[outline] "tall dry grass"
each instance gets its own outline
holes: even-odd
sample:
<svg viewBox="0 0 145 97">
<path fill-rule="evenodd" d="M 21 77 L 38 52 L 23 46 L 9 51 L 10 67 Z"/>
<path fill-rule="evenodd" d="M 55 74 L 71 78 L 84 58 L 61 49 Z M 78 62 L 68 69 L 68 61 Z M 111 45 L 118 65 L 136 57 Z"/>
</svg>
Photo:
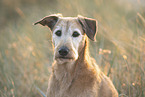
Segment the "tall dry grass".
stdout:
<svg viewBox="0 0 145 97">
<path fill-rule="evenodd" d="M 113 82 L 119 93 L 119 97 L 145 97 L 145 4 L 144 0 L 135 0 L 131 2 L 127 1 L 117 0 L 42 0 L 1 0 L 0 3 L 0 61 L 0 97 L 38 97 L 42 96 L 41 91 L 44 93 L 46 92 L 47 86 L 48 81 L 51 70 L 51 64 L 53 61 L 53 54 L 51 37 L 51 33 L 47 27 L 35 26 L 32 25 L 34 22 L 47 15 L 55 13 L 61 13 L 65 16 L 76 16 L 80 14 L 84 16 L 94 18 L 98 20 L 99 24 L 99 31 L 97 34 L 97 42 L 90 42 L 90 48 L 91 54 L 96 60 L 99 66 L 103 71 L 107 75 L 111 78 Z"/>
</svg>

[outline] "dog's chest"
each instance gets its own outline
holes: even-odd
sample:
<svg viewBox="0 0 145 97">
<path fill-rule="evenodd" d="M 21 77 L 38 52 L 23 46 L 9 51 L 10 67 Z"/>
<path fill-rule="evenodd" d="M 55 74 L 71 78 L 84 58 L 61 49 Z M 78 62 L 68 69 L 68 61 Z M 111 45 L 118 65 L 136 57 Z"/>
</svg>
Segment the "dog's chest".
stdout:
<svg viewBox="0 0 145 97">
<path fill-rule="evenodd" d="M 87 79 L 83 76 L 88 76 L 86 75 L 82 76 L 84 77 L 80 76 L 76 76 L 75 78 L 71 79 L 69 74 L 66 73 L 62 78 L 63 79 L 56 80 L 58 79 L 52 78 L 50 79 L 52 83 L 51 84 L 50 88 L 49 88 L 52 93 L 50 93 L 54 95 L 50 97 L 97 97 L 93 95 L 96 95 L 96 87 L 91 87 L 93 86 L 97 86 L 95 82 L 94 84 L 94 80 L 90 78 Z M 92 96 L 91 96 L 87 94 L 92 94 Z"/>
<path fill-rule="evenodd" d="M 73 80 L 70 76 L 70 75 L 66 73 L 61 77 L 62 78 L 56 81 L 55 80 L 53 81 L 55 85 L 56 84 L 57 84 L 56 87 L 58 89 L 53 90 L 57 93 L 55 93 L 55 97 L 70 97 L 69 93 L 72 91 L 71 87 L 74 86 L 73 81 Z M 56 83 L 56 82 L 57 82 L 58 83 Z"/>
</svg>

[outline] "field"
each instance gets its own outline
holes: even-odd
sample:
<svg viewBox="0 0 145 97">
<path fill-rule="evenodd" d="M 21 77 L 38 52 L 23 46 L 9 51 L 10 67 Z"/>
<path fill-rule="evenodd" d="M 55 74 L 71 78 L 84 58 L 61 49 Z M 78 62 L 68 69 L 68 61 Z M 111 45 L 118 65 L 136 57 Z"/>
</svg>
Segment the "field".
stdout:
<svg viewBox="0 0 145 97">
<path fill-rule="evenodd" d="M 75 16 L 80 15 L 92 18 L 97 19 L 99 24 L 99 30 L 96 37 L 97 41 L 95 42 L 90 41 L 90 46 L 91 56 L 95 58 L 97 63 L 101 69 L 106 75 L 110 77 L 114 84 L 119 94 L 119 97 L 145 97 L 145 0 L 42 0 L 1 0 L 0 3 L 0 97 L 43 97 L 43 93 L 46 93 L 49 76 L 51 72 L 51 65 L 53 61 L 53 54 L 51 34 L 50 30 L 46 27 L 43 27 L 39 25 L 35 26 L 33 24 L 38 20 L 45 16 L 56 13 L 61 13 L 65 16 Z"/>
</svg>

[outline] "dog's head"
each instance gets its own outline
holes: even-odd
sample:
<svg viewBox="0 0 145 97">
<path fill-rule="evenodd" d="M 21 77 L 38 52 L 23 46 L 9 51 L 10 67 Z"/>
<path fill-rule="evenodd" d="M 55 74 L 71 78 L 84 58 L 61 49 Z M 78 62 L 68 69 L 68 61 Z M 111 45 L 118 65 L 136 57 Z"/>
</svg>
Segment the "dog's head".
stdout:
<svg viewBox="0 0 145 97">
<path fill-rule="evenodd" d="M 97 31 L 97 21 L 93 19 L 80 16 L 76 17 L 62 17 L 62 15 L 58 14 L 54 14 L 56 15 L 52 15 L 45 17 L 41 20 L 35 23 L 35 25 L 38 24 L 40 24 L 44 26 L 48 26 L 53 33 L 52 35 L 53 43 L 55 48 L 54 53 L 54 58 L 58 63 L 62 64 L 66 62 L 71 62 L 77 60 L 79 56 L 79 52 L 80 52 L 84 45 L 86 35 L 87 37 L 94 41 L 95 40 L 95 36 Z"/>
</svg>

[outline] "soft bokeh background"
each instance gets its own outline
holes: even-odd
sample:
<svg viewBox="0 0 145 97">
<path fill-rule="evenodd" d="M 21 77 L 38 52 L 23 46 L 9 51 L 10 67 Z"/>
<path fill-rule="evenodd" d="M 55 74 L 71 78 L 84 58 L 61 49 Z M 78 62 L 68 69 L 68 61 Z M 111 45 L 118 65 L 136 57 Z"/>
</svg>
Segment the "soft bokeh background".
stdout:
<svg viewBox="0 0 145 97">
<path fill-rule="evenodd" d="M 79 14 L 88 17 L 93 18 L 98 20 L 99 24 L 99 30 L 97 36 L 97 42 L 90 42 L 90 48 L 91 54 L 96 60 L 99 66 L 104 73 L 111 78 L 115 86 L 118 91 L 120 97 L 145 97 L 145 0 L 0 0 L 0 97 L 39 97 L 43 96 L 41 92 L 46 93 L 49 76 L 51 72 L 51 65 L 53 61 L 53 53 L 51 37 L 51 33 L 47 27 L 43 27 L 39 25 L 35 26 L 31 25 L 35 22 L 45 16 L 56 13 L 61 13 L 65 16 L 76 16 Z"/>
</svg>

